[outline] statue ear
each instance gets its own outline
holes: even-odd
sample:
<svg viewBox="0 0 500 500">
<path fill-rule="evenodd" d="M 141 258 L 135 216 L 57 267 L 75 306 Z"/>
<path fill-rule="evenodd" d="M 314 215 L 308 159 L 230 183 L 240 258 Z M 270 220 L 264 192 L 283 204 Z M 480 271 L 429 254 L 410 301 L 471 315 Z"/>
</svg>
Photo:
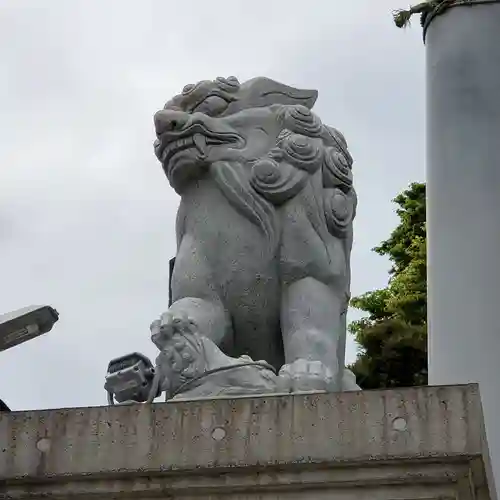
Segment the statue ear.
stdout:
<svg viewBox="0 0 500 500">
<path fill-rule="evenodd" d="M 265 77 L 257 77 L 242 84 L 238 92 L 238 98 L 230 104 L 225 114 L 231 114 L 241 110 L 256 107 L 263 107 L 270 106 L 274 104 L 291 105 L 302 105 L 311 109 L 314 105 L 318 96 L 317 90 L 309 90 L 299 89 L 285 85 Z"/>
</svg>

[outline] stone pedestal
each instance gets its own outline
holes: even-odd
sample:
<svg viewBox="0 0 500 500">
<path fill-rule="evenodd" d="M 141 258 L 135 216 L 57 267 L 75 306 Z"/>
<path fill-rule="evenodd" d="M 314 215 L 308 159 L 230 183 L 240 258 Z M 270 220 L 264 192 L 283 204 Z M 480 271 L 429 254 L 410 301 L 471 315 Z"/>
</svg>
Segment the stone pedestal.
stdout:
<svg viewBox="0 0 500 500">
<path fill-rule="evenodd" d="M 477 386 L 433 387 L 402 390 L 207 400 L 161 404 L 18 412 L 0 415 L 0 499 L 48 498 L 207 499 L 366 499 L 372 500 L 403 499 L 490 499 L 487 483 L 488 459 L 484 441 L 482 412 Z"/>
</svg>

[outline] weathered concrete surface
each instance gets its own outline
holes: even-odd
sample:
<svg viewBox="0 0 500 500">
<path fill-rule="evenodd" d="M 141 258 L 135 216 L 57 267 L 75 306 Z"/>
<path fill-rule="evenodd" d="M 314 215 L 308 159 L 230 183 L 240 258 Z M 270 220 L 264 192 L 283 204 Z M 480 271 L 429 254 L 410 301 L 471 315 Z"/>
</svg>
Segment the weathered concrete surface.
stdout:
<svg viewBox="0 0 500 500">
<path fill-rule="evenodd" d="M 471 498 L 489 500 L 484 471 L 486 462 L 482 413 L 477 386 L 471 385 L 381 391 L 209 400 L 162 404 L 21 412 L 2 415 L 0 419 L 0 498 L 35 498 L 45 496 L 52 498 L 148 498 L 319 499 L 364 499 Z"/>
</svg>

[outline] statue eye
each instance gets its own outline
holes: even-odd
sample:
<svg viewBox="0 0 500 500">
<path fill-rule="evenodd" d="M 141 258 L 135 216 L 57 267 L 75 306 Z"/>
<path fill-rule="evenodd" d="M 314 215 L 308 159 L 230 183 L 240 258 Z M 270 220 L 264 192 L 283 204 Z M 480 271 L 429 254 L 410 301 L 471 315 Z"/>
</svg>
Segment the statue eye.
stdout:
<svg viewBox="0 0 500 500">
<path fill-rule="evenodd" d="M 218 96 L 213 95 L 209 96 L 200 103 L 194 108 L 192 112 L 197 112 L 204 113 L 210 116 L 214 116 L 218 115 L 222 113 L 227 109 L 228 105 L 226 100 Z"/>
<path fill-rule="evenodd" d="M 238 91 L 240 84 L 237 78 L 233 76 L 231 76 L 227 78 L 228 79 L 221 77 L 217 77 L 215 81 L 219 88 L 229 93 Z"/>
</svg>

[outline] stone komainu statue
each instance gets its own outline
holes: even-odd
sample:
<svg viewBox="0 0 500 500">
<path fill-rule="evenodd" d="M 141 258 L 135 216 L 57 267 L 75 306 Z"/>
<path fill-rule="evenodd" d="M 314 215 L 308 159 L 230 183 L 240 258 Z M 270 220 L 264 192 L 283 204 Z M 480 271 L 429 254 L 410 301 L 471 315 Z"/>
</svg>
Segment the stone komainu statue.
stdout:
<svg viewBox="0 0 500 500">
<path fill-rule="evenodd" d="M 234 76 L 187 86 L 155 115 L 156 134 L 155 152 L 171 185 L 181 197 L 176 226 L 178 249 L 172 276 L 172 305 L 162 321 L 164 329 L 177 317 L 184 317 L 228 356 L 242 356 L 265 360 L 277 369 L 291 390 L 314 389 L 338 390 L 356 387 L 349 372 L 344 369 L 346 325 L 345 316 L 349 297 L 352 226 L 357 200 L 352 184 L 352 161 L 345 139 L 339 131 L 323 124 L 311 110 L 317 97 L 317 91 L 295 89 L 261 76 L 240 84 Z"/>
</svg>

